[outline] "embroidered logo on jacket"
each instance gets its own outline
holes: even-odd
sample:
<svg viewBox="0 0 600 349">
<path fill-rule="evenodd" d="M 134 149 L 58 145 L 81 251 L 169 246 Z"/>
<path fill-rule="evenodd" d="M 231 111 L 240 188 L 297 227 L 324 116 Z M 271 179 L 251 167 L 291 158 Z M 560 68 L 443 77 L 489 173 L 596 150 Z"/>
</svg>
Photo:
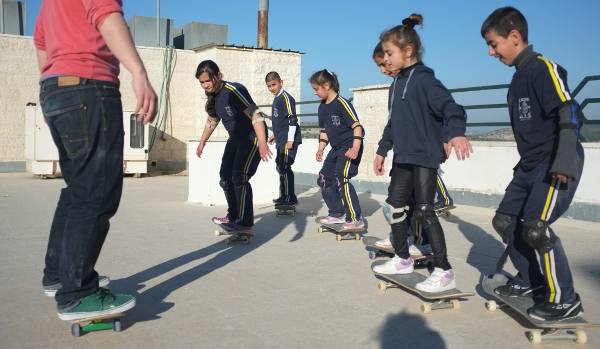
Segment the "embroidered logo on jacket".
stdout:
<svg viewBox="0 0 600 349">
<path fill-rule="evenodd" d="M 278 117 L 278 110 L 277 108 L 273 108 L 273 117 Z"/>
<path fill-rule="evenodd" d="M 236 115 L 236 109 L 232 106 L 226 106 L 225 108 L 228 114 L 228 115 L 232 117 Z"/>
<path fill-rule="evenodd" d="M 340 124 L 340 117 L 336 115 L 332 115 L 331 117 L 333 125 L 335 126 L 339 126 Z"/>
<path fill-rule="evenodd" d="M 520 98 L 519 101 L 519 110 L 520 112 L 519 117 L 519 121 L 530 121 L 531 119 L 531 114 L 530 99 L 528 98 Z"/>
</svg>

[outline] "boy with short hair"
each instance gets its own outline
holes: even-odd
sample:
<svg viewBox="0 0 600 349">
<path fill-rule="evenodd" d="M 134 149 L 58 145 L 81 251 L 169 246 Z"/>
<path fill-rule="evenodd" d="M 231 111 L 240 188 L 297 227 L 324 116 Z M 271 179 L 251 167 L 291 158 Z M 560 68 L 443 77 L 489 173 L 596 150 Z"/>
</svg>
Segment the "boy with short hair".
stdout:
<svg viewBox="0 0 600 349">
<path fill-rule="evenodd" d="M 509 255 L 518 273 L 507 285 L 499 286 L 494 292 L 506 297 L 528 297 L 544 294 L 546 301 L 529 309 L 529 317 L 545 321 L 558 321 L 576 317 L 583 313 L 580 297 L 575 293 L 572 277 L 565 252 L 560 239 L 549 226 L 568 210 L 582 175 L 584 156 L 583 148 L 577 138 L 584 119 L 578 103 L 571 98 L 566 79 L 566 70 L 534 51 L 532 45 L 528 45 L 528 34 L 527 21 L 519 11 L 511 7 L 504 7 L 493 12 L 482 25 L 481 34 L 489 48 L 489 54 L 499 59 L 503 63 L 516 69 L 508 91 L 509 112 L 513 131 L 521 159 L 514 169 L 514 176 L 492 222 L 495 229 L 509 246 Z M 536 254 L 536 250 L 541 259 L 542 273 Z"/>
<path fill-rule="evenodd" d="M 280 178 L 280 197 L 273 200 L 276 206 L 296 206 L 299 204 L 294 189 L 294 174 L 291 167 L 294 163 L 299 144 L 302 143 L 301 133 L 295 109 L 295 100 L 288 92 L 283 89 L 283 82 L 280 76 L 277 72 L 271 72 L 266 75 L 265 81 L 269 91 L 275 95 L 272 107 L 272 123 L 273 133 L 268 141 L 271 145 L 276 144 L 277 153 L 276 158 L 276 168 Z"/>
</svg>

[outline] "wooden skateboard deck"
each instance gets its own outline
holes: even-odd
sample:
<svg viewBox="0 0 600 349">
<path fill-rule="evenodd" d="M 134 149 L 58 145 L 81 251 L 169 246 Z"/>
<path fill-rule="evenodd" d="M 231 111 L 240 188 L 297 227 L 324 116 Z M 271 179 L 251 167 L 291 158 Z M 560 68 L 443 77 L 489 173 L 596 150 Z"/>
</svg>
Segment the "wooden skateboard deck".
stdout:
<svg viewBox="0 0 600 349">
<path fill-rule="evenodd" d="M 336 234 L 337 241 L 346 240 L 361 240 L 361 234 L 357 233 L 365 231 L 365 228 L 354 228 L 341 230 L 343 223 L 333 224 L 324 224 L 320 222 L 320 219 L 325 217 L 316 217 L 315 222 L 321 226 L 318 229 L 318 233 L 329 232 L 337 233 Z M 363 218 L 363 223 L 366 224 L 366 219 Z M 355 233 L 357 234 L 350 234 Z"/>
<path fill-rule="evenodd" d="M 251 231 L 245 230 L 241 231 L 237 230 L 231 230 L 222 224 L 214 223 L 221 228 L 215 229 L 215 235 L 218 236 L 225 235 L 229 235 L 225 240 L 225 244 L 229 244 L 233 242 L 244 242 L 247 244 L 251 243 L 255 234 Z"/>
<path fill-rule="evenodd" d="M 451 212 L 448 212 L 451 210 L 456 208 L 456 206 L 452 205 L 443 208 L 439 210 L 436 210 L 436 213 L 438 217 L 443 217 L 447 218 L 451 216 Z"/>
<path fill-rule="evenodd" d="M 275 209 L 277 210 L 276 216 L 278 217 L 281 215 L 286 215 L 294 217 L 297 209 L 296 206 L 286 205 L 275 205 Z"/>
<path fill-rule="evenodd" d="M 394 258 L 395 253 L 394 248 L 389 248 L 377 246 L 376 242 L 383 239 L 371 236 L 367 236 L 362 239 L 364 245 L 370 247 L 380 250 L 376 252 L 372 251 L 369 251 L 369 259 L 376 259 L 382 257 Z M 411 256 L 413 259 L 415 268 L 427 268 L 431 272 L 433 269 L 433 262 L 434 254 L 427 254 L 422 256 Z"/>
<path fill-rule="evenodd" d="M 75 320 L 71 320 L 71 333 L 73 337 L 80 337 L 82 332 L 87 332 L 111 329 L 116 332 L 120 332 L 122 327 L 121 326 L 121 322 L 119 318 L 125 316 L 127 313 L 119 313 L 115 314 L 111 314 L 98 316 Z M 106 319 L 113 319 L 112 323 L 101 322 Z M 89 323 L 84 326 L 81 326 L 82 323 Z"/>
<path fill-rule="evenodd" d="M 587 338 L 584 332 L 576 329 L 586 327 L 600 327 L 600 324 L 589 323 L 581 317 L 559 321 L 543 321 L 532 318 L 528 315 L 528 310 L 534 306 L 545 302 L 544 296 L 535 298 L 529 297 L 503 297 L 495 293 L 494 289 L 499 286 L 504 285 L 510 280 L 505 274 L 496 274 L 488 276 L 483 276 L 481 283 L 484 291 L 498 300 L 500 302 L 490 301 L 486 302 L 486 308 L 490 311 L 494 311 L 503 306 L 508 306 L 516 311 L 528 320 L 535 326 L 547 330 L 543 331 L 530 331 L 528 335 L 529 340 L 535 344 L 539 343 L 544 340 L 565 339 L 575 340 L 578 344 L 584 344 Z"/>
<path fill-rule="evenodd" d="M 433 303 L 423 303 L 420 310 L 424 313 L 428 313 L 432 310 L 447 308 L 454 310 L 460 309 L 460 303 L 458 299 L 462 297 L 474 296 L 474 293 L 470 292 L 463 292 L 457 289 L 449 290 L 437 293 L 431 293 L 418 290 L 415 288 L 417 283 L 424 281 L 428 277 L 416 272 L 404 275 L 392 275 L 382 274 L 374 272 L 374 274 L 389 280 L 389 282 L 381 281 L 379 283 L 379 290 L 384 291 L 388 288 L 395 287 L 399 288 L 401 287 L 406 289 L 421 296 L 422 298 L 436 301 Z M 383 260 L 372 262 L 371 269 L 387 262 Z"/>
</svg>

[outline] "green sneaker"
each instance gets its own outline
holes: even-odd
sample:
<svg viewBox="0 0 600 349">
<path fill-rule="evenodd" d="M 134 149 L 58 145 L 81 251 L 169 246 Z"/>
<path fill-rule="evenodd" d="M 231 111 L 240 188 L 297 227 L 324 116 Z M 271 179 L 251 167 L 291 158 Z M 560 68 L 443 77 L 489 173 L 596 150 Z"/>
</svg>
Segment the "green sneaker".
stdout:
<svg viewBox="0 0 600 349">
<path fill-rule="evenodd" d="M 60 283 L 50 286 L 44 286 L 44 291 L 46 296 L 50 297 L 54 297 L 57 291 L 62 288 L 62 285 Z M 106 276 L 99 276 L 99 287 L 102 287 L 107 286 L 110 282 L 110 278 Z"/>
<path fill-rule="evenodd" d="M 63 320 L 76 320 L 94 317 L 121 313 L 134 307 L 136 302 L 134 297 L 130 295 L 118 294 L 114 294 L 109 290 L 101 287 L 96 293 L 86 297 L 84 297 L 76 307 L 66 312 L 58 313 L 58 317 Z"/>
</svg>

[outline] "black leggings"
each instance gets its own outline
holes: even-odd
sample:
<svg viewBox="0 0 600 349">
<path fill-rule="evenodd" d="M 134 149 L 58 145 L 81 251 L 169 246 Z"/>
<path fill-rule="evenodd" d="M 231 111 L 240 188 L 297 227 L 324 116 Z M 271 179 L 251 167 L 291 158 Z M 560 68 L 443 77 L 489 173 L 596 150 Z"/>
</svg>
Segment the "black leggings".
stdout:
<svg viewBox="0 0 600 349">
<path fill-rule="evenodd" d="M 404 208 L 411 191 L 415 189 L 415 201 L 414 216 L 427 235 L 434 254 L 434 266 L 448 271 L 451 267 L 448 261 L 444 233 L 434 210 L 434 199 L 436 194 L 437 180 L 437 169 L 427 168 L 409 164 L 398 164 L 394 162 L 386 202 L 396 208 Z M 403 221 L 392 224 L 393 244 L 396 254 L 405 260 L 410 257 L 407 240 L 407 221 Z M 406 217 L 405 212 L 392 214 L 394 219 Z"/>
</svg>

